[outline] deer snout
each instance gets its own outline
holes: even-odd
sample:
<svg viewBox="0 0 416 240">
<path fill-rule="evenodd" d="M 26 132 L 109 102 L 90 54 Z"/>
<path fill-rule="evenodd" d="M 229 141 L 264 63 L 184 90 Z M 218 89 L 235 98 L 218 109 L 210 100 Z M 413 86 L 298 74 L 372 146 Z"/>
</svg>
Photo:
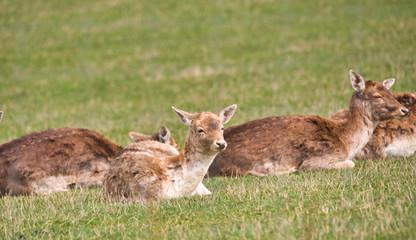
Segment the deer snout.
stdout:
<svg viewBox="0 0 416 240">
<path fill-rule="evenodd" d="M 224 150 L 226 148 L 227 144 L 225 141 L 217 141 L 215 144 L 218 149 Z"/>
<path fill-rule="evenodd" d="M 409 111 L 407 108 L 404 108 L 402 107 L 400 108 L 395 111 L 397 113 L 394 116 L 395 119 L 401 119 L 406 116 L 408 115 Z"/>
</svg>

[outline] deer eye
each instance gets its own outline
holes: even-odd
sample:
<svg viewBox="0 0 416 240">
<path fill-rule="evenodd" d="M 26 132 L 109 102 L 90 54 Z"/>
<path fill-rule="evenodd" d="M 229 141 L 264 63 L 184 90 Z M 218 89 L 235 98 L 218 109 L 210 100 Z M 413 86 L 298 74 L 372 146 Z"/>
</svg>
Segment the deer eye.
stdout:
<svg viewBox="0 0 416 240">
<path fill-rule="evenodd" d="M 205 133 L 205 131 L 201 128 L 200 128 L 196 131 L 199 133 Z"/>
<path fill-rule="evenodd" d="M 382 96 L 377 94 L 377 95 L 372 96 L 377 99 L 382 98 Z"/>
</svg>

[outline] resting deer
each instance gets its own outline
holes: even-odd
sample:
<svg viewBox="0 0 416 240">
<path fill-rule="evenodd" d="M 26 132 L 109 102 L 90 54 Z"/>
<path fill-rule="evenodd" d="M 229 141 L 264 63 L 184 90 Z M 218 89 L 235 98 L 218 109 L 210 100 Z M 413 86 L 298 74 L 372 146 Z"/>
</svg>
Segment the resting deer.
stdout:
<svg viewBox="0 0 416 240">
<path fill-rule="evenodd" d="M 119 200 L 127 199 L 139 202 L 145 202 L 154 199 L 165 199 L 198 194 L 203 195 L 212 193 L 202 185 L 202 180 L 207 171 L 209 166 L 217 154 L 225 149 L 227 145 L 223 137 L 223 124 L 225 124 L 230 120 L 236 109 L 236 105 L 232 105 L 221 111 L 218 115 L 210 112 L 205 112 L 193 114 L 172 107 L 173 111 L 178 115 L 181 120 L 189 129 L 183 150 L 179 153 L 174 147 L 166 145 L 153 141 L 145 141 L 127 146 L 112 163 L 109 171 L 104 180 L 104 190 L 109 198 Z"/>
<path fill-rule="evenodd" d="M 306 116 L 300 115 L 264 118 L 256 120 L 237 126 L 228 128 L 223 135 L 229 146 L 226 150 L 218 155 L 209 169 L 208 176 L 227 175 L 254 175 L 258 176 L 283 174 L 298 171 L 307 171 L 329 169 L 339 169 L 352 168 L 356 165 L 351 159 L 368 141 L 374 129 L 379 121 L 395 118 L 401 118 L 408 114 L 408 110 L 395 100 L 388 90 L 394 83 L 394 79 L 388 79 L 380 83 L 372 81 L 366 81 L 357 73 L 351 70 L 350 75 L 351 83 L 355 91 L 351 99 L 348 115 L 345 120 L 339 122 L 316 116 Z"/>
<path fill-rule="evenodd" d="M 20 195 L 33 193 L 40 194 L 46 194 L 61 191 L 65 191 L 74 187 L 95 187 L 102 186 L 103 179 L 109 168 L 110 161 L 115 158 L 116 154 L 124 148 L 102 135 L 94 131 L 80 128 L 61 128 L 59 129 L 51 129 L 33 133 L 0 145 L 0 196 L 7 194 L 14 195 Z M 170 141 L 177 143 L 170 136 L 169 132 L 166 127 L 162 127 L 156 139 L 162 142 Z M 153 135 L 147 137 L 153 139 Z"/>
<path fill-rule="evenodd" d="M 171 134 L 168 128 L 164 126 L 162 126 L 158 132 L 152 135 L 147 135 L 135 132 L 129 132 L 129 137 L 135 142 L 139 142 L 149 140 L 157 141 L 163 143 L 170 145 L 174 147 L 179 151 L 180 149 L 178 145 L 175 140 L 171 137 Z"/>
<path fill-rule="evenodd" d="M 416 93 L 402 93 L 400 94 L 393 94 L 394 98 L 404 106 L 409 109 L 409 113 L 407 117 L 401 120 L 394 119 L 385 121 L 379 123 L 372 134 L 369 142 L 364 147 L 355 157 L 357 159 L 372 159 L 392 157 L 406 157 L 416 155 Z M 331 116 L 331 119 L 338 120 L 344 120 L 349 112 L 345 109 L 341 109 L 335 114 Z"/>
</svg>

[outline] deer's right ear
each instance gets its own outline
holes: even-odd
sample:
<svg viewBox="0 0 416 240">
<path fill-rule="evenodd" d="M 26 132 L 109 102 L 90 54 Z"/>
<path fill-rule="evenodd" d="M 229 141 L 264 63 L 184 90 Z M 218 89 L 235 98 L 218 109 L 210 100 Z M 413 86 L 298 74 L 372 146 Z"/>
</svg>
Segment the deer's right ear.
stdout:
<svg viewBox="0 0 416 240">
<path fill-rule="evenodd" d="M 163 126 L 162 126 L 159 131 L 159 138 L 160 142 L 164 143 L 169 144 L 170 140 L 170 136 L 171 136 L 170 132 L 167 127 Z"/>
<path fill-rule="evenodd" d="M 148 136 L 140 133 L 134 132 L 129 132 L 129 134 L 128 134 L 131 139 L 135 142 L 138 142 L 146 140 L 149 138 Z"/>
<path fill-rule="evenodd" d="M 356 72 L 352 70 L 350 70 L 350 80 L 353 87 L 356 92 L 363 92 L 365 88 L 365 83 L 364 79 L 361 75 Z"/>
<path fill-rule="evenodd" d="M 183 123 L 187 126 L 191 126 L 192 124 L 192 122 L 195 116 L 194 115 L 184 111 L 177 109 L 176 108 L 172 106 L 172 110 L 176 113 Z"/>
</svg>

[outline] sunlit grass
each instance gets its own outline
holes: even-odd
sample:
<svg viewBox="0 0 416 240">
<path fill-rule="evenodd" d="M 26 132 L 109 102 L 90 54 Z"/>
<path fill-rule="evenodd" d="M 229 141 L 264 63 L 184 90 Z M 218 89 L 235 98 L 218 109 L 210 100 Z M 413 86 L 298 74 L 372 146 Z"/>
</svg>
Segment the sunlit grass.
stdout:
<svg viewBox="0 0 416 240">
<path fill-rule="evenodd" d="M 313 114 L 327 116 L 348 105 L 352 90 L 348 77 L 348 69 L 354 69 L 367 78 L 378 81 L 395 76 L 396 80 L 391 92 L 415 91 L 416 67 L 415 59 L 416 19 L 416 4 L 411 1 L 219 1 L 144 1 L 126 0 L 84 1 L 5 0 L 0 3 L 0 107 L 5 114 L 0 124 L 0 141 L 4 142 L 34 131 L 67 126 L 93 129 L 125 146 L 129 141 L 127 134 L 131 130 L 151 134 L 165 124 L 182 146 L 187 129 L 170 110 L 171 105 L 190 112 L 210 110 L 216 112 L 234 103 L 239 106 L 229 126 L 272 115 Z M 45 238 L 60 239 L 98 238 L 204 239 L 347 238 L 415 238 L 416 226 L 415 187 L 415 158 L 358 162 L 355 169 L 344 171 L 328 171 L 259 178 L 218 178 L 206 180 L 206 185 L 215 193 L 210 196 L 177 199 L 154 202 L 144 206 L 130 203 L 108 202 L 100 189 L 74 191 L 46 196 L 8 197 L 0 199 L 0 238 Z"/>
</svg>

